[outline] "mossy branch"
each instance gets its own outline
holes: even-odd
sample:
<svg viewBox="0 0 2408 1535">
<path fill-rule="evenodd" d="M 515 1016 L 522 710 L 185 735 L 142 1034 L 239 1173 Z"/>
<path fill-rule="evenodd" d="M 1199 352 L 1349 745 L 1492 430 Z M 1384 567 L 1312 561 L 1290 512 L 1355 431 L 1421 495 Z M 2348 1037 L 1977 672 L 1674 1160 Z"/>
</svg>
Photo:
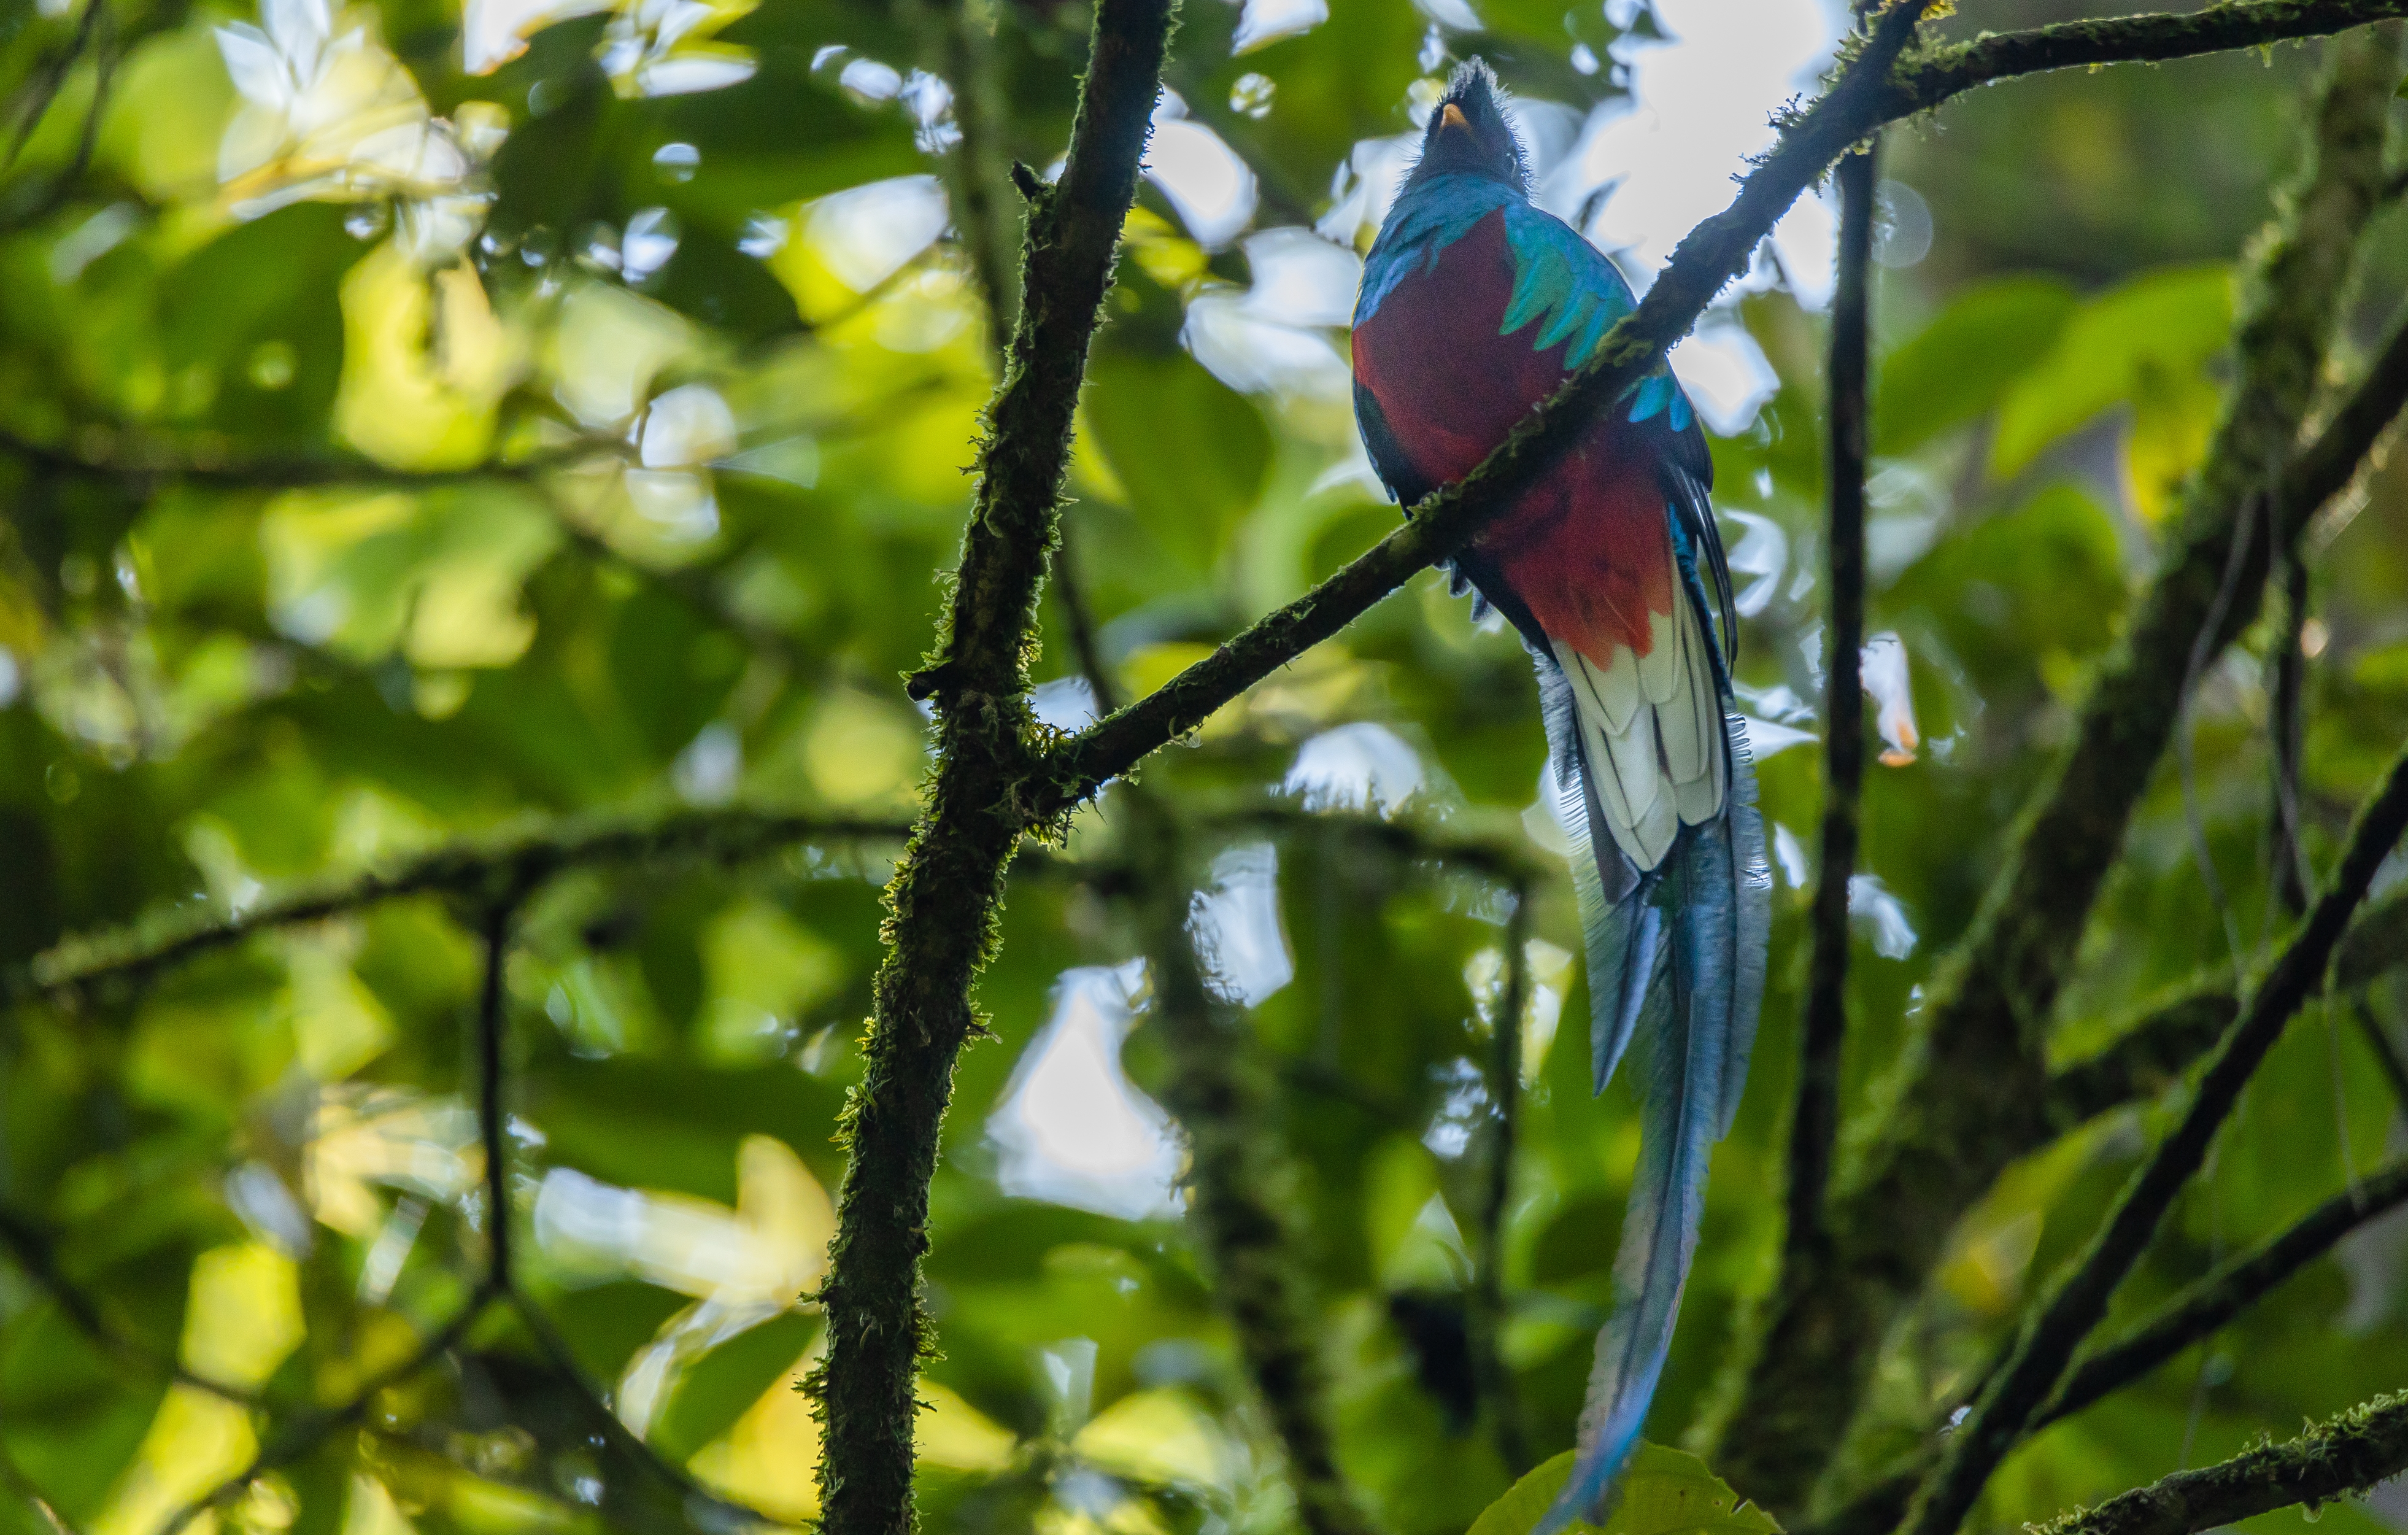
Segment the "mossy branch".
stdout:
<svg viewBox="0 0 2408 1535">
<path fill-rule="evenodd" d="M 2062 1387 L 2032 1422 L 2033 1431 L 2074 1413 L 2146 1377 L 2156 1368 L 2209 1337 L 2357 1229 L 2408 1202 L 2408 1161 L 2395 1161 L 2361 1179 L 2357 1189 L 2334 1197 L 2241 1255 L 2227 1260 L 2163 1303 L 2108 1344 L 2078 1359 Z M 1916 1487 L 1937 1460 L 1942 1443 L 1935 1426 L 1915 1456 L 1835 1513 L 1796 1531 L 1794 1535 L 1886 1535 L 1903 1519 Z"/>
<path fill-rule="evenodd" d="M 931 1182 L 957 1053 L 977 1027 L 969 992 L 992 948 L 1005 868 L 1029 817 L 1026 782 L 1034 765 L 1025 667 L 1068 463 L 1075 406 L 1146 142 L 1172 19 L 1171 0 L 1098 0 L 1068 159 L 1059 183 L 1034 194 L 1023 254 L 1021 308 L 980 454 L 978 489 L 938 653 L 909 691 L 939 701 L 938 757 L 924 814 L 888 888 L 887 953 L 875 980 L 862 1080 L 843 1119 L 849 1154 L 823 1300 L 827 1318 L 828 1354 L 810 1382 L 824 1436 L 818 1473 L 825 1527 L 852 1535 L 910 1535 L 916 1381 L 930 1332 L 919 1288 Z"/>
<path fill-rule="evenodd" d="M 1799 1265 L 1759 1306 L 1706 1435 L 1716 1465 L 1739 1490 L 1779 1510 L 1798 1507 L 1842 1436 L 1888 1324 L 1935 1264 L 1956 1216 L 2014 1156 L 2047 1139 L 2045 1027 L 2102 880 L 2119 854 L 2126 824 L 2172 735 L 2193 645 L 2212 624 L 2211 653 L 2248 625 L 2258 610 L 2272 524 L 2289 537 L 2316 505 L 2285 498 L 2312 452 L 2295 461 L 2296 442 L 2315 392 L 2344 276 L 2381 183 L 2386 125 L 2397 67 L 2388 42 L 2366 32 L 2336 46 L 2338 66 L 2319 93 L 2303 176 L 2248 284 L 2237 333 L 2237 382 L 2205 463 L 2187 493 L 2186 518 L 2123 642 L 2101 663 L 2064 754 L 2014 831 L 1998 876 L 1966 936 L 1942 967 L 1907 1047 L 1879 1097 L 1883 1107 L 1837 1180 L 1827 1217 L 1834 1237 L 1828 1262 Z M 2234 601 L 2216 602 L 2237 539 L 2252 523 Z"/>
<path fill-rule="evenodd" d="M 2310 1507 L 2368 1490 L 2408 1467 L 2408 1392 L 2368 1401 L 2281 1444 L 2265 1445 L 2216 1465 L 2182 1472 L 2035 1528 L 2035 1535 L 2191 1535 L 2278 1508 L 2304 1504 Z"/>
<path fill-rule="evenodd" d="M 2196 1342 L 2208 1337 L 2313 1260 L 2328 1253 L 2348 1233 L 2408 1201 L 2408 1161 L 2396 1160 L 2358 1180 L 2357 1186 L 2329 1198 L 2289 1226 L 2195 1281 L 2114 1341 L 2078 1358 L 2058 1393 L 2035 1415 L 2034 1427 L 2067 1417 L 2140 1378 Z"/>
</svg>

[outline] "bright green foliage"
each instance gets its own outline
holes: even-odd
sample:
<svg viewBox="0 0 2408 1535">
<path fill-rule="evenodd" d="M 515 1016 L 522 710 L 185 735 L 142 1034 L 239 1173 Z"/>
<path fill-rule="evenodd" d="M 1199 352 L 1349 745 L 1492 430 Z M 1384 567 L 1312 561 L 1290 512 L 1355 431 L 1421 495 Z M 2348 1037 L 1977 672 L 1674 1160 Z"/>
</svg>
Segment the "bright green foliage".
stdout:
<svg viewBox="0 0 2408 1535">
<path fill-rule="evenodd" d="M 881 954 L 882 890 L 924 789 L 929 724 L 901 679 L 924 663 L 970 502 L 995 366 L 984 296 L 954 231 L 951 122 L 924 83 L 930 20 L 864 0 L 378 1 L 341 11 L 336 50 L 221 42 L 251 0 L 24 0 L 0 9 L 0 1533 L 155 1535 L 185 1502 L 345 1403 L 471 1300 L 490 1248 L 477 1131 L 481 872 L 66 994 L 25 995 L 68 935 L 254 911 L 465 840 L 789 811 L 862 832 L 592 859 L 554 872 L 518 909 L 505 983 L 512 1230 L 520 1282 L 575 1371 L 506 1306 L 215 1516 L 295 1535 L 725 1528 L 673 1475 L 787 1522 L 817 1508 L 810 1402 L 838 1128 Z M 1627 1083 L 1593 1098 L 1570 889 L 1541 797 L 1536 689 L 1519 643 L 1423 576 L 1142 769 L 1187 813 L 1291 1160 L 1301 1279 L 1323 1351 L 1340 1470 L 1391 1535 L 1517 1535 L 1570 1445 L 1638 1146 Z M 1890 135 L 1885 173 L 1920 194 L 1930 253 L 1877 274 L 1870 630 L 1897 637 L 1904 679 L 1870 709 L 1889 765 L 1870 769 L 1844 1106 L 1852 1118 L 1890 1062 L 2169 537 L 2169 488 L 2198 460 L 2225 376 L 2233 273 L 2289 147 L 2300 51 L 2018 83 Z M 921 1509 L 929 1530 L 1154 1535 L 1290 1528 L 1291 1504 L 1259 1407 L 1168 1190 L 1162 1048 L 1112 791 L 1015 867 L 932 1188 Z M 1568 136 L 1590 112 L 1625 107 L 1627 59 L 1695 7 L 1362 0 L 1232 52 L 1267 5 L 1188 1 L 1168 81 L 1258 180 L 1251 224 L 1210 242 L 1150 183 L 1096 342 L 1063 520 L 1104 661 L 1125 699 L 1328 574 L 1396 524 L 1359 467 L 1343 363 L 1353 250 L 1309 233 L 1373 170 L 1448 60 L 1480 54 Z M 1745 617 L 1739 652 L 1780 882 L 1765 1028 L 1745 1108 L 1716 1156 L 1704 1237 L 1651 1433 L 1678 1440 L 1698 1418 L 1779 1239 L 1779 1189 L 1817 781 L 1823 318 L 1760 280 L 1706 327 L 1771 372 L 1762 408 L 1713 443 Z M 2044 1434 L 2008 1463 L 1980 1517 L 2000 1528 L 2230 1453 L 2395 1384 L 2408 1370 L 2408 1278 L 2390 1226 L 2356 1240 L 2129 1391 Z M 1965 1214 L 1930 1289 L 1876 1372 L 1829 1494 L 1925 1442 L 2034 1292 L 2082 1241 L 2157 1124 L 2139 1103 L 2014 1167 Z M 2117 1313 L 2133 1314 L 2347 1184 L 2392 1150 L 2398 1106 L 2339 999 L 2279 1047 Z M 2350 806 L 2408 733 L 2408 482 L 2396 455 L 2312 533 L 2314 614 L 2301 789 L 2311 860 L 2329 860 Z M 2069 1058 L 2099 1047 L 2140 1002 L 2229 957 L 2170 766 L 2144 804 L 2093 925 L 2053 1043 Z M 2267 626 L 2210 669 L 2192 721 L 2204 840 L 2252 944 L 2268 931 Z M 1498 1026 L 1520 1029 L 1526 1092 L 1503 1249 L 1501 1330 L 1530 1459 L 1511 1466 L 1467 1394 L 1462 1348 Z M 1063 152 L 1087 10 L 1054 0 L 928 6 L 991 49 L 1005 153 L 1044 174 Z M 1503 883 L 1315 817 L 1364 783 L 1412 825 L 1500 844 L 1549 875 L 1533 889 L 1530 1006 L 1496 1018 L 1506 962 Z M 1614 1535 L 1770 1535 L 1770 1518 L 1735 1505 L 1698 1461 L 1645 1451 Z M 2376 335 L 2404 277 L 2397 204 L 2372 234 L 2348 323 L 2352 358 Z M 1042 719 L 1071 720 L 1081 686 L 1061 606 L 1050 594 L 1031 673 Z M 1334 306 L 1281 310 L 1264 292 L 1296 251 L 1339 271 Z M 276 70 L 302 70 L 306 110 L 275 107 Z"/>
</svg>

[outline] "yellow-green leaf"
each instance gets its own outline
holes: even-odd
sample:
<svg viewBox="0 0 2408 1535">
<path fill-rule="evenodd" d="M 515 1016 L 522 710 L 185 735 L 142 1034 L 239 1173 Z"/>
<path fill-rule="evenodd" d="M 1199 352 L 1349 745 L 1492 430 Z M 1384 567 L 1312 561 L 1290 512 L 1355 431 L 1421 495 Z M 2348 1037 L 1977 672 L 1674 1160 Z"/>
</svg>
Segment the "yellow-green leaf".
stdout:
<svg viewBox="0 0 2408 1535">
<path fill-rule="evenodd" d="M 1604 1535 L 1779 1535 L 1780 1527 L 1768 1513 L 1742 1500 L 1695 1455 L 1641 1441 L 1632 1455 L 1619 1504 L 1602 1528 L 1577 1521 L 1569 1528 L 1576 1535 L 1601 1529 Z M 1526 1474 L 1475 1520 L 1468 1535 L 1526 1535 L 1545 1513 L 1572 1470 L 1576 1452 L 1568 1451 Z"/>
</svg>

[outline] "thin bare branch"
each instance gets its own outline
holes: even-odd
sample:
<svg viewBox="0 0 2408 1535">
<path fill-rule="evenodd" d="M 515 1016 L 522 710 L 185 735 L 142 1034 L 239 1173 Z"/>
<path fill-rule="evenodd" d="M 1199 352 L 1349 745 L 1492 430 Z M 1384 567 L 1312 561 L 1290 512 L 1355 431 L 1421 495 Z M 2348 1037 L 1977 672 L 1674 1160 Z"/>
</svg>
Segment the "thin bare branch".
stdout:
<svg viewBox="0 0 2408 1535">
<path fill-rule="evenodd" d="M 1860 654 L 1865 628 L 1865 479 L 1868 427 L 1869 287 L 1877 175 L 1875 148 L 1868 147 L 1842 158 L 1837 178 L 1842 198 L 1837 281 L 1832 306 L 1828 399 L 1828 587 L 1824 792 L 1819 869 L 1811 917 L 1813 942 L 1799 1046 L 1799 1075 L 1788 1152 L 1784 1266 L 1802 1263 L 1826 1241 L 1820 1219 L 1839 1129 L 1839 1094 L 1851 941 L 1849 901 L 1858 846 L 1864 724 Z"/>
<path fill-rule="evenodd" d="M 1503 1335 L 1512 1312 L 1505 1287 L 1506 1228 L 1512 1204 L 1513 1161 L 1518 1147 L 1523 1065 L 1523 1021 L 1529 997 L 1530 888 L 1517 883 L 1510 892 L 1512 904 L 1505 927 L 1502 983 L 1493 1017 L 1489 1076 L 1494 1116 L 1486 1138 L 1484 1196 L 1480 1214 L 1471 1333 L 1472 1356 L 1482 1410 L 1507 1469 L 1517 1477 L 1531 1468 L 1514 1379 L 1503 1353 Z"/>
<path fill-rule="evenodd" d="M 2302 927 L 2288 943 L 2209 1063 L 2186 1111 L 2120 1194 L 2102 1228 L 2031 1314 L 1918 1498 L 1904 1528 L 1914 1535 L 1952 1535 L 1997 1466 L 2057 1385 L 2068 1361 L 2104 1314 L 2114 1292 L 2147 1246 L 2165 1211 L 2203 1160 L 2214 1137 L 2287 1020 L 2323 981 L 2352 913 L 2363 900 L 2376 869 L 2408 829 L 2408 751 L 2401 752 L 2359 813 L 2339 864 Z"/>
<path fill-rule="evenodd" d="M 1132 785 L 1128 815 L 1139 840 L 1152 1009 L 1170 1065 L 1162 1083 L 1162 1097 L 1185 1132 L 1190 1153 L 1188 1224 L 1261 1403 L 1282 1446 L 1300 1523 L 1309 1535 L 1369 1535 L 1373 1528 L 1338 1467 L 1317 1338 L 1303 1289 L 1290 1212 L 1295 1203 L 1294 1170 L 1269 1124 L 1260 1052 L 1237 1007 L 1211 993 L 1197 959 L 1182 839 L 1175 817 L 1154 796 Z"/>
</svg>

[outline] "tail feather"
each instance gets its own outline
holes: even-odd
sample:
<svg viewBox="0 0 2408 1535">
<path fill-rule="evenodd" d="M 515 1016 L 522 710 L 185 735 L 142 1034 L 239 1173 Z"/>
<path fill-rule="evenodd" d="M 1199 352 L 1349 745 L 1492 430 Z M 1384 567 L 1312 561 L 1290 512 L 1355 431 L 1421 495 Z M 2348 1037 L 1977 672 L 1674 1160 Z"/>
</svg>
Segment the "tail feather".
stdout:
<svg viewBox="0 0 2408 1535">
<path fill-rule="evenodd" d="M 1611 839 L 1587 834 L 1598 814 L 1576 727 L 1559 737 L 1553 695 L 1559 688 L 1569 713 L 1570 687 L 1545 687 L 1551 741 L 1555 742 L 1588 952 L 1595 1073 L 1599 1091 L 1643 1021 L 1652 1042 L 1643 1096 L 1642 1142 L 1615 1266 L 1616 1308 L 1598 1338 L 1573 1473 L 1533 1535 L 1553 1535 L 1578 1517 L 1602 1523 L 1618 1497 L 1620 1476 L 1641 1429 L 1669 1350 L 1699 1227 L 1711 1148 L 1727 1131 L 1739 1101 L 1757 1022 L 1770 919 L 1770 877 L 1752 768 L 1741 722 L 1725 709 L 1730 792 L 1723 814 L 1684 829 L 1677 846 L 1656 869 L 1639 873 Z"/>
<path fill-rule="evenodd" d="M 1756 1040 L 1766 977 L 1771 918 L 1771 876 L 1749 742 L 1742 717 L 1726 712 L 1726 732 L 1729 746 L 1732 787 L 1728 811 L 1731 865 L 1729 881 L 1736 906 L 1735 979 L 1730 1030 L 1722 1083 L 1722 1101 L 1716 1138 L 1727 1135 L 1738 1112 Z"/>
</svg>

